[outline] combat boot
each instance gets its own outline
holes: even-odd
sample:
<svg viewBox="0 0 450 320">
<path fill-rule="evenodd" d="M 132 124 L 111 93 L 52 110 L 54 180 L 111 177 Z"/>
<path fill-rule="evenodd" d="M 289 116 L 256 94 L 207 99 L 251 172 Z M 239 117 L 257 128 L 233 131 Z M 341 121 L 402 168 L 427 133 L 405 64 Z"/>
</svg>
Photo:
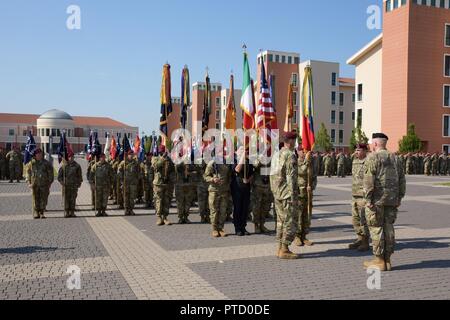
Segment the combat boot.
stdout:
<svg viewBox="0 0 450 320">
<path fill-rule="evenodd" d="M 386 253 L 385 255 L 386 271 L 392 271 L 391 256 L 391 254 Z"/>
<path fill-rule="evenodd" d="M 361 245 L 363 240 L 363 236 L 358 235 L 358 239 L 353 243 L 348 246 L 350 250 L 354 250 L 358 249 Z"/>
<path fill-rule="evenodd" d="M 277 256 L 279 259 L 281 249 L 282 247 L 281 243 L 278 244 Z"/>
<path fill-rule="evenodd" d="M 69 211 L 65 211 L 64 214 L 64 218 L 69 218 L 70 216 L 70 212 Z"/>
<path fill-rule="evenodd" d="M 314 242 L 307 239 L 306 236 L 307 235 L 302 235 L 301 242 L 302 240 L 303 245 L 308 246 L 313 246 L 314 244 Z"/>
<path fill-rule="evenodd" d="M 179 218 L 178 224 L 185 224 L 185 220 L 183 218 Z"/>
<path fill-rule="evenodd" d="M 217 230 L 213 230 L 212 233 L 212 237 L 217 238 L 221 237 L 220 236 L 219 232 Z"/>
<path fill-rule="evenodd" d="M 207 223 L 206 218 L 205 216 L 201 216 L 201 221 L 199 221 L 203 224 Z"/>
<path fill-rule="evenodd" d="M 41 211 L 40 213 L 39 211 L 40 217 L 40 219 L 46 219 L 46 218 L 43 211 Z"/>
<path fill-rule="evenodd" d="M 161 226 L 165 224 L 164 223 L 161 217 L 158 217 L 157 220 L 157 226 Z"/>
<path fill-rule="evenodd" d="M 294 240 L 294 245 L 301 247 L 304 246 L 304 245 L 300 237 L 296 237 Z"/>
<path fill-rule="evenodd" d="M 256 234 L 260 234 L 262 233 L 260 224 L 256 223 L 255 224 L 255 229 L 254 233 Z"/>
<path fill-rule="evenodd" d="M 9 183 L 13 183 L 13 180 L 10 180 Z"/>
<path fill-rule="evenodd" d="M 187 218 L 185 218 L 184 222 L 185 220 L 185 224 L 191 224 L 192 222 Z"/>
<path fill-rule="evenodd" d="M 383 256 L 376 256 L 374 260 L 364 262 L 364 267 L 365 269 L 374 268 L 378 269 L 381 271 L 386 271 L 386 264 Z"/>
<path fill-rule="evenodd" d="M 222 237 L 227 237 L 228 236 L 226 232 L 222 229 L 223 230 L 219 230 L 218 232 L 221 238 Z"/>
<path fill-rule="evenodd" d="M 102 215 L 100 210 L 98 210 L 95 216 L 97 217 L 101 217 Z"/>
<path fill-rule="evenodd" d="M 261 231 L 261 232 L 265 234 L 266 233 L 270 233 L 270 230 L 265 227 L 264 224 L 262 224 L 260 225 Z"/>
<path fill-rule="evenodd" d="M 164 224 L 168 226 L 172 225 L 172 223 L 167 219 L 169 218 L 164 218 Z"/>
<path fill-rule="evenodd" d="M 282 259 L 291 260 L 295 259 L 299 259 L 299 255 L 295 254 L 290 251 L 288 246 L 284 244 L 283 244 L 279 252 L 279 258 Z"/>
<path fill-rule="evenodd" d="M 369 246 L 369 239 L 366 235 L 365 237 L 362 237 L 362 243 L 361 241 L 360 246 L 358 246 L 357 250 L 360 252 L 364 252 L 369 251 L 370 247 Z"/>
</svg>

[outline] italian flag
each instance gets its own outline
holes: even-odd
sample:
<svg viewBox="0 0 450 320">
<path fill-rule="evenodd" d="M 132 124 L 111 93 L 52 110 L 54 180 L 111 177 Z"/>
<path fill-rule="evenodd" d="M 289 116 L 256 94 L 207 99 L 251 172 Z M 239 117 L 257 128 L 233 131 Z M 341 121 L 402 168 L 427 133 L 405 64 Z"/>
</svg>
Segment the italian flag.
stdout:
<svg viewBox="0 0 450 320">
<path fill-rule="evenodd" d="M 250 75 L 250 70 L 249 66 L 247 53 L 244 53 L 244 62 L 243 79 L 243 83 L 242 96 L 240 106 L 244 112 L 243 121 L 243 129 L 249 130 L 255 128 L 255 120 L 254 122 L 255 111 L 253 91 L 251 84 L 252 83 Z"/>
</svg>

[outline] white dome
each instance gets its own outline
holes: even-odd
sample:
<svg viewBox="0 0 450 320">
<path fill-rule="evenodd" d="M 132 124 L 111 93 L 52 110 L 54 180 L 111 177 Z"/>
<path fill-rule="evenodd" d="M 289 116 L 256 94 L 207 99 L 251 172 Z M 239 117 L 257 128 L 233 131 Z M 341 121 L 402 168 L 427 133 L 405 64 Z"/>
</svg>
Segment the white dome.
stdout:
<svg viewBox="0 0 450 320">
<path fill-rule="evenodd" d="M 52 109 L 42 114 L 39 118 L 40 119 L 45 119 L 64 120 L 73 120 L 73 118 L 67 113 L 63 111 L 56 109 Z"/>
</svg>

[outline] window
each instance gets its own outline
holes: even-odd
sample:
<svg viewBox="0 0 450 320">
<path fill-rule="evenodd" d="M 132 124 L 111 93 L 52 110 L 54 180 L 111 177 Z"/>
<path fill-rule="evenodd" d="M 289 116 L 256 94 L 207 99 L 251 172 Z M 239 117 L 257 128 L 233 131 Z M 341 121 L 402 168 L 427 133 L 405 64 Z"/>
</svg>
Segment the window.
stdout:
<svg viewBox="0 0 450 320">
<path fill-rule="evenodd" d="M 339 143 L 342 144 L 343 144 L 343 139 L 344 141 L 343 137 L 344 135 L 343 130 L 339 130 Z"/>
<path fill-rule="evenodd" d="M 336 86 L 337 78 L 337 74 L 333 72 L 332 74 L 332 78 L 331 83 L 332 81 L 332 86 Z"/>
<path fill-rule="evenodd" d="M 443 106 L 446 107 L 450 107 L 450 85 L 444 85 L 444 97 Z"/>
<path fill-rule="evenodd" d="M 334 143 L 335 143 L 336 139 L 336 134 L 335 129 L 332 129 L 331 132 L 331 142 Z"/>
<path fill-rule="evenodd" d="M 45 136 L 49 137 L 50 135 L 50 129 L 46 129 L 46 135 Z"/>
<path fill-rule="evenodd" d="M 439 3 L 439 7 L 441 8 L 445 8 L 445 0 L 440 0 Z"/>
<path fill-rule="evenodd" d="M 15 132 L 14 129 L 9 129 L 9 136 L 14 136 Z"/>
<path fill-rule="evenodd" d="M 446 24 L 445 27 L 445 46 L 450 47 L 450 24 Z"/>
<path fill-rule="evenodd" d="M 436 0 L 431 0 L 431 5 L 432 7 L 436 7 Z"/>
<path fill-rule="evenodd" d="M 297 124 L 297 110 L 294 110 L 293 120 L 295 124 L 296 122 Z"/>
<path fill-rule="evenodd" d="M 357 112 L 357 126 L 361 127 L 362 123 L 363 118 L 362 120 L 363 113 L 362 115 L 362 109 L 358 109 Z"/>
<path fill-rule="evenodd" d="M 293 73 L 291 78 L 291 82 L 294 87 L 298 87 L 298 74 L 294 73 Z"/>
<path fill-rule="evenodd" d="M 400 0 L 393 0 L 393 8 L 396 9 L 398 8 L 398 1 Z"/>
<path fill-rule="evenodd" d="M 352 121 L 355 121 L 355 112 L 352 112 Z"/>
<path fill-rule="evenodd" d="M 220 120 L 220 110 L 216 110 L 216 120 Z"/>
<path fill-rule="evenodd" d="M 358 84 L 357 95 L 358 93 L 358 102 L 361 102 L 363 99 L 363 84 Z"/>
<path fill-rule="evenodd" d="M 297 99 L 298 97 L 297 92 L 294 91 L 292 96 L 293 100 L 293 104 L 294 106 L 298 106 L 298 99 Z"/>
<path fill-rule="evenodd" d="M 392 9 L 391 10 L 392 6 L 392 0 L 387 0 L 386 3 L 386 12 L 390 12 Z"/>
<path fill-rule="evenodd" d="M 355 103 L 356 99 L 356 94 L 352 94 L 352 103 Z"/>
<path fill-rule="evenodd" d="M 280 60 L 280 56 L 279 55 L 275 55 L 275 62 L 277 62 L 277 64 Z"/>
<path fill-rule="evenodd" d="M 299 57 L 295 57 L 294 60 L 294 64 L 299 64 L 300 62 Z"/>
<path fill-rule="evenodd" d="M 339 113 L 339 124 L 343 125 L 344 123 L 344 113 L 345 112 L 341 111 Z"/>
<path fill-rule="evenodd" d="M 292 64 L 292 58 L 290 55 L 288 58 L 288 64 Z"/>
<path fill-rule="evenodd" d="M 273 62 L 273 54 L 269 54 L 268 56 L 269 60 L 269 62 Z"/>
<path fill-rule="evenodd" d="M 344 105 L 344 93 L 340 93 L 339 96 L 339 105 L 342 106 Z"/>
<path fill-rule="evenodd" d="M 334 111 L 331 111 L 331 123 L 334 124 L 336 123 L 336 111 L 332 110 Z"/>
<path fill-rule="evenodd" d="M 216 129 L 219 130 L 220 130 L 220 123 L 216 123 Z"/>
<path fill-rule="evenodd" d="M 450 77 L 450 55 L 445 55 L 444 70 L 444 76 L 446 77 Z"/>
<path fill-rule="evenodd" d="M 220 107 L 220 97 L 216 97 L 216 107 Z"/>
<path fill-rule="evenodd" d="M 286 56 L 283 55 L 282 58 L 282 63 L 286 63 Z"/>
<path fill-rule="evenodd" d="M 336 92 L 332 91 L 334 92 L 331 92 L 331 104 L 334 105 L 336 104 Z"/>
<path fill-rule="evenodd" d="M 223 104 L 224 106 L 227 105 L 227 101 L 225 95 L 223 98 Z"/>
<path fill-rule="evenodd" d="M 443 152 L 447 153 L 448 155 L 450 152 L 450 145 L 443 145 Z"/>
<path fill-rule="evenodd" d="M 443 120 L 443 137 L 450 137 L 450 115 L 444 115 Z"/>
</svg>

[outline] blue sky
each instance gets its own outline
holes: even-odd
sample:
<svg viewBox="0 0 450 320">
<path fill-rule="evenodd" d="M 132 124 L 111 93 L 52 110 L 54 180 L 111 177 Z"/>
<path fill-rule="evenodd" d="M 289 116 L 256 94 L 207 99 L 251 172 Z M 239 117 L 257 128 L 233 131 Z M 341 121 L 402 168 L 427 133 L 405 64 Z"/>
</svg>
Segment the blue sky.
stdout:
<svg viewBox="0 0 450 320">
<path fill-rule="evenodd" d="M 381 31 L 366 28 L 368 5 L 381 5 L 382 0 L 291 0 L 287 1 L 243 0 L 214 1 L 208 0 L 167 0 L 161 1 L 139 0 L 8 0 L 1 0 L 0 5 L 0 112 L 40 113 L 55 107 L 76 115 L 108 116 L 132 125 L 140 126 L 140 130 L 149 133 L 159 126 L 159 97 L 162 65 L 167 61 L 172 65 L 173 96 L 179 96 L 181 69 L 186 63 L 190 69 L 192 82 L 204 80 L 205 66 L 209 67 L 211 80 L 228 86 L 230 70 L 234 70 L 237 88 L 241 87 L 242 59 L 242 43 L 247 43 L 251 64 L 251 73 L 256 74 L 256 54 L 262 49 L 299 52 L 302 60 L 312 59 L 341 62 L 341 76 L 353 76 L 355 69 L 344 64 L 347 59 Z M 66 28 L 67 8 L 71 3 L 81 7 L 81 30 L 71 31 Z"/>
</svg>

